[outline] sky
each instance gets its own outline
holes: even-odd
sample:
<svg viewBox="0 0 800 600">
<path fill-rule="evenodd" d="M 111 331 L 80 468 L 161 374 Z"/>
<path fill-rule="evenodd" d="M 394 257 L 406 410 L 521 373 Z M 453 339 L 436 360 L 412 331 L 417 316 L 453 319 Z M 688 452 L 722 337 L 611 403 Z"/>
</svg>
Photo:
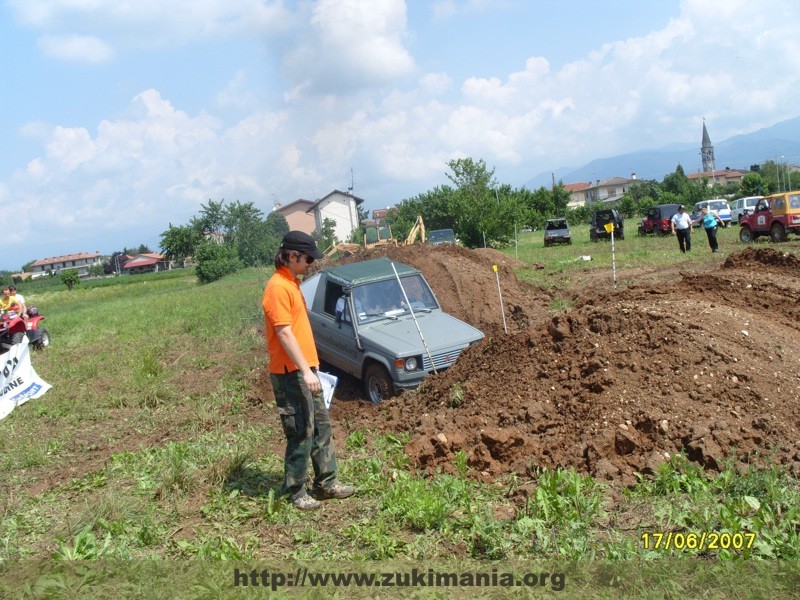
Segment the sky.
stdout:
<svg viewBox="0 0 800 600">
<path fill-rule="evenodd" d="M 109 253 L 145 244 L 157 252 L 161 234 L 171 225 L 186 225 L 209 200 L 251 202 L 266 214 L 276 206 L 352 188 L 367 210 L 386 207 L 449 183 L 447 162 L 466 157 L 485 161 L 499 183 L 519 187 L 542 172 L 585 164 L 593 159 L 678 143 L 699 142 L 704 118 L 713 143 L 800 115 L 797 96 L 800 67 L 800 3 L 795 0 L 213 0 L 0 0 L 0 203 L 7 222 L 0 244 L 0 269 L 16 271 L 31 260 L 81 252 Z"/>
</svg>

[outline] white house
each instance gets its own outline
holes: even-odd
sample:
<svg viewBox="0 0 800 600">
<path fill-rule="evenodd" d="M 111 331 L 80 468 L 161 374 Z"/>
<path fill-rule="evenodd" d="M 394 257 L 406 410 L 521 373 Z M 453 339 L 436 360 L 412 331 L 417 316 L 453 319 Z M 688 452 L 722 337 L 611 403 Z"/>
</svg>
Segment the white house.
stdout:
<svg viewBox="0 0 800 600">
<path fill-rule="evenodd" d="M 574 183 L 563 184 L 564 189 L 570 194 L 570 199 L 568 203 L 568 208 L 573 209 L 586 205 L 585 191 L 592 186 L 590 182 L 576 182 Z"/>
<path fill-rule="evenodd" d="M 100 253 L 85 253 L 81 253 L 45 258 L 37 260 L 30 265 L 30 269 L 33 278 L 39 277 L 51 271 L 57 274 L 63 269 L 76 268 L 80 277 L 84 277 L 88 275 L 88 271 L 90 266 L 102 264 Z"/>
<path fill-rule="evenodd" d="M 348 241 L 354 229 L 360 227 L 357 206 L 365 201 L 351 194 L 342 192 L 338 190 L 333 191 L 316 202 L 305 211 L 314 215 L 315 230 L 321 233 L 324 219 L 332 219 L 336 224 L 334 229 L 336 238 L 341 242 Z"/>
<path fill-rule="evenodd" d="M 590 186 L 583 190 L 586 204 L 594 204 L 598 202 L 604 202 L 609 203 L 618 201 L 631 187 L 639 182 L 633 173 L 631 178 L 613 177 L 603 180 L 597 180 L 596 184 Z"/>
</svg>

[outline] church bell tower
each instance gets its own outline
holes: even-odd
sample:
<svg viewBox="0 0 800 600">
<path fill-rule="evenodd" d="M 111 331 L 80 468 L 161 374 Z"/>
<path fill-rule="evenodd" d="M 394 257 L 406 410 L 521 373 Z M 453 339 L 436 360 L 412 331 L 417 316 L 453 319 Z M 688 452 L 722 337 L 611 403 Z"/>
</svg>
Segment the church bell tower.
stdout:
<svg viewBox="0 0 800 600">
<path fill-rule="evenodd" d="M 701 151 L 700 151 L 702 162 L 702 168 L 703 172 L 713 172 L 715 168 L 714 149 L 711 143 L 704 120 L 703 122 L 702 139 Z"/>
</svg>

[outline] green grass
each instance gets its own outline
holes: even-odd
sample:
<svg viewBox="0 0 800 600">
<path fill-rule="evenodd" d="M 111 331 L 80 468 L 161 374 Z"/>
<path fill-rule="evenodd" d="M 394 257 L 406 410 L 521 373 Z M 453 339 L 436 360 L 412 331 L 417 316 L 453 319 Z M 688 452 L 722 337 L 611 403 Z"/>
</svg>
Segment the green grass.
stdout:
<svg viewBox="0 0 800 600">
<path fill-rule="evenodd" d="M 357 486 L 357 497 L 312 514 L 301 513 L 276 496 L 282 477 L 282 434 L 267 404 L 257 413 L 247 409 L 265 356 L 260 298 L 269 271 L 251 269 L 206 286 L 198 286 L 191 275 L 146 279 L 122 285 L 102 285 L 31 293 L 31 300 L 45 314 L 54 345 L 33 358 L 38 373 L 54 387 L 42 398 L 22 405 L 0 423 L 0 567 L 34 558 L 54 561 L 164 559 L 362 561 L 408 560 L 433 562 L 453 559 L 506 561 L 643 560 L 669 557 L 726 559 L 800 559 L 800 490 L 797 480 L 778 468 L 740 473 L 730 466 L 714 477 L 680 456 L 621 495 L 589 477 L 567 470 L 542 470 L 528 481 L 513 475 L 488 485 L 472 479 L 464 454 L 455 456 L 453 473 L 425 478 L 414 472 L 403 449 L 408 437 L 403 434 L 376 435 L 359 429 L 337 444 L 342 479 Z M 530 280 L 563 284 L 585 269 L 608 268 L 609 244 L 591 244 L 580 226 L 573 245 L 543 249 L 538 232 L 520 239 L 519 259 L 545 264 L 544 275 L 524 269 Z M 618 243 L 618 268 L 656 268 L 670 262 L 711 260 L 700 234 L 695 237 L 697 251 L 687 258 L 676 253 L 675 240 L 633 237 Z M 663 551 L 645 547 L 642 535 L 664 532 L 754 532 L 755 544 L 745 549 Z M 723 253 L 733 251 L 733 229 L 720 232 Z M 447 401 L 457 407 L 464 391 L 456 384 Z M 588 264 L 571 259 L 589 252 L 594 259 Z M 9 583 L 0 570 L 0 592 Z M 77 475 L 70 475 L 71 465 L 83 465 Z M 553 305 L 554 310 L 567 310 L 567 303 Z M 103 459 L 86 460 L 98 451 Z"/>
<path fill-rule="evenodd" d="M 612 283 L 612 256 L 610 240 L 601 240 L 594 243 L 589 240 L 589 227 L 584 224 L 570 226 L 574 242 L 570 245 L 556 245 L 545 248 L 543 244 L 543 232 L 520 232 L 517 246 L 504 250 L 508 255 L 530 265 L 543 265 L 545 269 L 523 268 L 518 271 L 519 278 L 549 289 L 556 287 L 570 287 L 582 273 L 590 271 L 607 272 L 608 282 Z M 627 218 L 625 240 L 615 240 L 614 249 L 618 285 L 629 283 L 626 269 L 648 269 L 652 270 L 685 262 L 693 264 L 713 263 L 718 257 L 741 251 L 746 246 L 739 241 L 738 225 L 718 230 L 720 254 L 716 256 L 710 252 L 705 233 L 697 228 L 692 233 L 693 250 L 688 254 L 680 254 L 675 236 L 661 237 L 636 235 L 637 220 Z M 797 251 L 800 247 L 800 238 L 792 237 L 788 243 L 779 245 L 780 250 Z M 766 240 L 760 240 L 752 246 L 757 247 L 770 246 Z M 581 256 L 591 256 L 591 261 L 582 260 Z"/>
</svg>

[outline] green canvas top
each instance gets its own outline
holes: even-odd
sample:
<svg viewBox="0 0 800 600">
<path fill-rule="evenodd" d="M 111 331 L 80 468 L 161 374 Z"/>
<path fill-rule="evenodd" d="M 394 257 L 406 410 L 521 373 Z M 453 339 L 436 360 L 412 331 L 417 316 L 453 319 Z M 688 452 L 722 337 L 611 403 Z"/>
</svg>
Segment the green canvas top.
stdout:
<svg viewBox="0 0 800 600">
<path fill-rule="evenodd" d="M 391 266 L 393 262 L 400 277 L 421 273 L 420 271 L 407 265 L 385 258 L 370 260 L 351 263 L 322 270 L 331 278 L 339 280 L 342 284 L 346 284 L 350 287 L 366 283 L 383 280 L 395 277 Z"/>
</svg>

